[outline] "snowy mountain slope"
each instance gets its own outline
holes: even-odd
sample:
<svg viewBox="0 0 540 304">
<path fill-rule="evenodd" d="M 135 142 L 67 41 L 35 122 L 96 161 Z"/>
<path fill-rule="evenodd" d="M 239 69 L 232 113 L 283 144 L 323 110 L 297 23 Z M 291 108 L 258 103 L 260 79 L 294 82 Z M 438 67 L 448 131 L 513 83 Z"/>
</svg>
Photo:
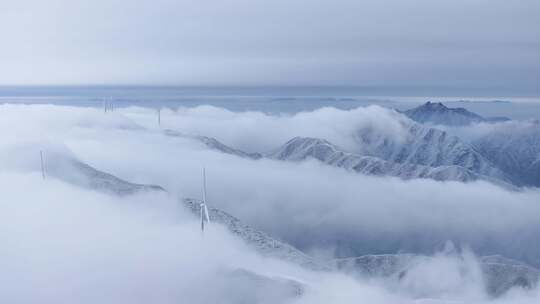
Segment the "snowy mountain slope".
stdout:
<svg viewBox="0 0 540 304">
<path fill-rule="evenodd" d="M 505 174 L 475 149 L 474 147 L 455 136 L 450 135 L 446 132 L 419 124 L 409 120 L 404 120 L 401 122 L 406 134 L 404 138 L 398 139 L 385 136 L 375 130 L 368 128 L 358 130 L 355 136 L 358 146 L 358 153 L 362 155 L 374 156 L 394 163 L 420 165 L 432 167 L 451 166 L 458 166 L 474 173 L 507 182 L 511 182 Z"/>
<path fill-rule="evenodd" d="M 151 185 L 139 184 L 128 182 L 108 173 L 96 169 L 87 164 L 80 161 L 72 157 L 55 154 L 47 153 L 47 161 L 45 167 L 46 175 L 54 177 L 75 185 L 107 193 L 119 195 L 129 195 L 144 191 L 165 191 L 162 187 L 155 185 Z"/>
<path fill-rule="evenodd" d="M 490 132 L 473 140 L 470 146 L 504 174 L 514 184 L 518 186 L 540 186 L 540 122 L 536 121 L 514 122 L 506 118 L 495 117 L 491 118 L 486 118 L 461 108 L 448 108 L 440 103 L 428 103 L 421 106 L 404 112 L 403 113 L 417 122 L 453 126 L 467 126 L 475 123 L 496 122 L 510 121 L 505 123 L 494 124 Z"/>
<path fill-rule="evenodd" d="M 517 185 L 524 186 L 533 186 L 540 187 L 540 121 L 529 121 L 518 123 L 507 123 L 499 125 L 487 134 L 476 139 L 472 143 L 475 148 L 507 174 Z"/>
<path fill-rule="evenodd" d="M 330 165 L 347 168 L 363 174 L 396 176 L 404 179 L 425 178 L 440 180 L 470 181 L 479 179 L 486 180 L 510 188 L 509 184 L 517 186 L 540 186 L 540 133 L 538 126 L 528 131 L 514 132 L 494 132 L 471 143 L 466 142 L 444 131 L 397 117 L 406 136 L 401 140 L 369 127 L 360 128 L 353 136 L 358 146 L 354 151 L 347 151 L 332 146 L 326 150 L 339 150 L 334 152 L 325 151 L 322 147 L 328 143 L 307 143 L 303 145 L 314 145 L 318 147 L 306 152 L 304 146 L 296 153 L 291 150 L 299 143 L 290 141 L 278 150 L 284 153 L 274 152 L 265 155 L 271 158 L 285 160 L 300 160 L 310 157 L 317 159 Z M 417 121 L 455 126 L 469 125 L 474 123 L 508 120 L 504 118 L 486 118 L 461 108 L 449 108 L 440 103 L 428 103 L 402 113 Z M 249 159 L 258 159 L 263 156 L 259 153 L 248 153 L 228 146 L 211 137 L 186 135 L 176 131 L 166 130 L 165 135 L 191 138 L 201 142 L 211 149 Z"/>
<path fill-rule="evenodd" d="M 413 120 L 420 123 L 428 123 L 436 125 L 459 126 L 466 126 L 474 123 L 487 122 L 498 122 L 510 120 L 509 118 L 503 117 L 497 117 L 485 118 L 475 113 L 469 111 L 464 108 L 449 108 L 441 103 L 437 103 L 427 102 L 427 103 L 412 109 L 402 112 L 407 116 Z"/>
<path fill-rule="evenodd" d="M 245 158 L 254 159 L 258 159 L 262 157 L 262 155 L 258 153 L 250 153 L 239 150 L 228 146 L 218 141 L 217 139 L 209 137 L 197 135 L 188 135 L 172 130 L 165 130 L 164 133 L 168 136 L 187 138 L 198 140 L 209 148 L 215 150 L 219 151 L 223 153 L 234 155 Z"/>
<path fill-rule="evenodd" d="M 249 159 L 258 159 L 262 157 L 286 161 L 299 161 L 309 158 L 314 158 L 329 165 L 356 171 L 362 174 L 381 176 L 396 176 L 404 179 L 427 178 L 442 181 L 448 180 L 465 182 L 477 180 L 485 180 L 504 187 L 514 189 L 502 172 L 493 166 L 471 147 L 461 141 L 456 137 L 449 136 L 445 132 L 434 129 L 428 128 L 425 134 L 420 131 L 425 131 L 420 124 L 412 124 L 412 127 L 408 129 L 413 136 L 409 136 L 411 144 L 399 143 L 391 143 L 389 138 L 381 139 L 383 147 L 377 146 L 377 140 L 366 139 L 373 146 L 362 144 L 362 149 L 367 150 L 369 155 L 350 153 L 322 139 L 297 137 L 292 139 L 277 149 L 264 155 L 257 153 L 249 153 L 227 146 L 212 138 L 203 136 L 188 136 L 178 132 L 169 130 L 165 131 L 167 135 L 195 139 L 203 143 L 211 149 Z M 359 138 L 365 142 L 367 134 Z M 437 142 L 438 146 L 431 146 L 433 142 Z"/>
<path fill-rule="evenodd" d="M 287 261 L 315 271 L 330 271 L 336 268 L 349 273 L 379 277 L 394 277 L 401 272 L 405 271 L 420 259 L 428 259 L 428 257 L 409 254 L 385 255 L 369 255 L 356 258 L 340 259 L 326 262 L 315 260 L 294 247 L 245 224 L 233 216 L 216 208 L 210 208 L 210 217 L 213 224 L 223 225 L 262 255 Z M 538 270 L 520 262 L 499 256 L 488 256 L 480 258 L 482 270 L 487 279 L 486 288 L 494 296 L 502 294 L 512 287 L 517 286 L 528 288 L 536 286 L 540 274 Z M 143 185 L 131 183 L 77 161 L 73 163 L 73 159 L 66 158 L 70 170 L 80 170 L 78 174 L 71 173 L 66 175 L 64 170 L 55 169 L 54 176 L 80 186 L 115 195 L 133 194 L 139 191 L 166 191 L 158 186 Z M 233 270 L 237 275 L 231 276 L 241 280 L 248 280 L 244 283 L 248 285 L 254 284 L 254 288 L 275 288 L 283 291 L 291 297 L 301 296 L 303 289 L 303 284 L 291 280 L 273 277 L 268 277 L 245 270 Z M 185 199 L 181 202 L 198 217 L 200 210 L 200 201 L 195 199 Z M 68 180 L 80 176 L 90 180 L 85 182 Z"/>
<path fill-rule="evenodd" d="M 502 295 L 512 288 L 517 287 L 527 289 L 533 288 L 537 285 L 540 278 L 540 270 L 519 262 L 499 256 L 487 256 L 479 258 L 480 269 L 484 278 L 485 288 L 489 295 L 496 297 Z M 386 254 L 384 255 L 367 255 L 358 257 L 341 259 L 335 260 L 336 267 L 342 271 L 357 276 L 373 278 L 389 278 L 393 280 L 399 281 L 406 276 L 408 271 L 420 263 L 428 261 L 434 258 L 426 256 L 410 254 Z"/>
<path fill-rule="evenodd" d="M 451 180 L 465 182 L 481 179 L 506 187 L 511 187 L 510 185 L 491 177 L 482 175 L 462 167 L 454 165 L 449 165 L 433 167 L 408 163 L 403 164 L 384 160 L 380 158 L 371 156 L 364 156 L 346 152 L 340 148 L 323 139 L 297 137 L 292 139 L 276 150 L 266 156 L 273 159 L 288 161 L 301 161 L 309 158 L 313 158 L 329 165 L 343 168 L 367 175 L 386 176 L 396 176 L 404 179 L 421 178 L 428 178 L 436 180 Z"/>
<path fill-rule="evenodd" d="M 350 153 L 322 139 L 296 137 L 277 149 L 264 155 L 265 157 L 278 160 L 297 161 L 311 157 L 330 165 L 344 168 L 364 174 L 383 176 L 394 176 L 406 179 L 421 178 L 428 178 L 442 181 L 449 180 L 466 182 L 481 179 L 512 189 L 510 181 L 504 173 L 494 166 L 471 146 L 454 136 L 450 136 L 446 132 L 423 126 L 405 119 L 401 122 L 407 136 L 403 142 L 389 136 L 384 136 L 369 128 L 361 129 L 354 135 L 359 146 L 358 153 Z M 202 136 L 193 136 L 170 130 L 166 130 L 165 135 L 195 139 L 201 142 L 211 149 L 249 159 L 257 159 L 264 157 L 261 153 L 248 153 L 225 145 L 213 138 Z"/>
<path fill-rule="evenodd" d="M 255 229 L 243 223 L 233 216 L 223 211 L 216 208 L 209 208 L 209 214 L 211 222 L 219 223 L 225 226 L 234 234 L 238 236 L 264 256 L 286 260 L 291 262 L 313 270 L 323 271 L 330 270 L 330 267 L 319 262 L 290 245 L 286 243 L 271 237 L 265 233 Z M 192 199 L 187 198 L 183 201 L 191 211 L 197 216 L 200 214 L 200 200 Z"/>
<path fill-rule="evenodd" d="M 134 194 L 141 191 L 167 191 L 160 186 L 150 185 L 146 185 L 131 183 L 104 172 L 98 170 L 84 163 L 72 158 L 59 155 L 55 155 L 54 158 L 49 160 L 56 165 L 47 170 L 49 175 L 69 183 L 82 187 L 105 193 L 117 195 L 127 195 Z M 264 256 L 285 260 L 294 263 L 312 270 L 330 270 L 328 266 L 316 261 L 312 258 L 290 245 L 286 243 L 273 238 L 263 232 L 244 224 L 239 220 L 231 215 L 223 211 L 216 208 L 210 208 L 209 210 L 211 221 L 223 225 L 231 232 L 239 237 L 258 252 Z M 186 198 L 181 202 L 198 217 L 200 210 L 200 200 Z"/>
</svg>

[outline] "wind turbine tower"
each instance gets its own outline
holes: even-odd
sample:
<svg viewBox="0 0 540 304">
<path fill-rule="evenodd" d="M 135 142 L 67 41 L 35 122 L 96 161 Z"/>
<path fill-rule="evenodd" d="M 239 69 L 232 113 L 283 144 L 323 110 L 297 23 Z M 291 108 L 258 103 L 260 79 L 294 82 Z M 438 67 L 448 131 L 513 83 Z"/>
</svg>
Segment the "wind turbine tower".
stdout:
<svg viewBox="0 0 540 304">
<path fill-rule="evenodd" d="M 203 194 L 202 192 L 203 197 L 202 201 L 200 204 L 200 215 L 201 231 L 205 232 L 204 231 L 205 227 L 205 221 L 207 225 L 210 221 L 208 210 L 206 203 L 206 179 L 205 168 L 203 168 Z"/>
<path fill-rule="evenodd" d="M 40 157 L 41 171 L 43 180 L 45 180 L 46 177 L 45 172 L 44 161 L 43 156 L 43 152 L 44 151 L 40 150 Z"/>
</svg>

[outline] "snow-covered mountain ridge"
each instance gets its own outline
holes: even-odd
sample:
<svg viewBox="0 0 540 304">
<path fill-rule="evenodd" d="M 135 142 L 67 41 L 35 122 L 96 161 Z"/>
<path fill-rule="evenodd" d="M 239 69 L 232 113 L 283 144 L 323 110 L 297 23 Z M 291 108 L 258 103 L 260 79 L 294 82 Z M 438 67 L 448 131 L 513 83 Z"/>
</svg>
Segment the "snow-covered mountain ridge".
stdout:
<svg viewBox="0 0 540 304">
<path fill-rule="evenodd" d="M 540 187 L 540 121 L 525 121 L 525 122 L 501 124 L 482 136 L 477 138 L 472 141 L 473 146 L 488 159 L 507 174 L 516 185 Z"/>
<path fill-rule="evenodd" d="M 316 271 L 326 271 L 339 270 L 355 275 L 398 279 L 412 266 L 419 261 L 430 259 L 430 257 L 418 255 L 397 254 L 393 255 L 372 255 L 328 261 L 320 261 L 313 258 L 285 242 L 281 241 L 243 223 L 238 219 L 224 211 L 210 207 L 210 222 L 222 225 L 263 256 L 284 260 L 308 269 Z M 540 275 L 540 271 L 523 263 L 498 256 L 489 256 L 480 258 L 480 264 L 482 272 L 486 279 L 486 289 L 491 295 L 496 296 L 502 295 L 511 288 L 518 287 L 527 289 L 536 286 Z M 80 173 L 63 174 L 67 170 L 59 170 L 50 176 L 90 189 L 115 195 L 130 195 L 142 191 L 155 191 L 162 192 L 167 190 L 159 186 L 135 184 L 125 181 L 110 174 L 98 170 L 75 159 L 75 165 L 70 168 Z M 294 281 L 262 276 L 247 270 L 239 270 L 238 275 L 231 276 L 242 280 L 246 279 L 249 284 L 260 282 L 255 285 L 264 283 L 285 290 L 293 297 L 300 296 L 303 291 L 303 284 Z M 197 217 L 200 213 L 200 200 L 187 198 L 180 201 Z M 89 179 L 85 182 L 71 180 L 75 177 Z M 65 159 L 69 163 L 73 163 L 74 159 Z M 327 144 L 324 140 L 321 144 Z"/>
<path fill-rule="evenodd" d="M 224 153 L 254 160 L 264 157 L 271 159 L 285 161 L 300 161 L 310 158 L 316 159 L 328 165 L 348 169 L 362 174 L 380 176 L 393 176 L 405 179 L 426 178 L 442 181 L 447 180 L 465 182 L 477 180 L 484 180 L 508 188 L 513 188 L 510 181 L 505 174 L 493 165 L 470 145 L 443 131 L 427 127 L 408 121 L 403 127 L 407 134 L 405 141 L 398 141 L 390 137 L 382 137 L 373 130 L 369 129 L 358 130 L 355 139 L 358 143 L 360 152 L 349 152 L 335 145 L 324 139 L 304 137 L 295 137 L 276 149 L 268 153 L 248 153 L 228 146 L 213 138 L 202 136 L 187 136 L 175 131 L 167 130 L 166 134 L 170 136 L 187 137 L 200 141 L 210 148 Z"/>
<path fill-rule="evenodd" d="M 498 122 L 511 120 L 509 118 L 503 117 L 483 117 L 475 113 L 469 111 L 464 108 L 449 108 L 439 102 L 428 102 L 415 108 L 404 111 L 403 114 L 404 114 L 413 120 L 420 123 L 428 123 L 436 125 L 461 126 L 469 125 L 474 123 L 487 122 Z"/>
<path fill-rule="evenodd" d="M 195 140 L 200 142 L 210 149 L 218 151 L 227 154 L 234 155 L 245 158 L 254 159 L 258 159 L 263 156 L 259 153 L 250 153 L 239 150 L 226 145 L 214 138 L 209 137 L 200 135 L 187 135 L 177 131 L 168 129 L 164 131 L 165 135 L 173 137 L 187 138 Z"/>
<path fill-rule="evenodd" d="M 319 271 L 329 271 L 331 267 L 323 263 L 312 258 L 289 244 L 272 237 L 261 231 L 253 228 L 243 223 L 238 219 L 226 212 L 216 208 L 212 207 L 209 210 L 209 216 L 211 221 L 225 226 L 233 233 L 257 250 L 261 255 L 288 261 L 306 268 Z M 197 216 L 200 214 L 200 208 L 201 200 L 187 198 L 183 200 L 187 207 Z"/>
<path fill-rule="evenodd" d="M 478 123 L 490 123 L 489 131 L 475 137 L 470 144 L 473 148 L 498 169 L 516 186 L 540 186 L 540 122 L 536 120 L 526 121 L 511 121 L 506 118 L 486 118 L 462 108 L 449 108 L 440 103 L 428 103 L 421 106 L 402 112 L 416 122 L 455 127 L 476 128 Z M 486 129 L 485 125 L 482 129 Z"/>
<path fill-rule="evenodd" d="M 269 158 L 286 161 L 301 161 L 310 158 L 316 159 L 326 164 L 354 171 L 365 175 L 386 176 L 393 176 L 405 179 L 422 178 L 428 178 L 441 181 L 458 181 L 465 182 L 477 180 L 484 180 L 507 187 L 511 187 L 510 185 L 501 181 L 496 178 L 479 174 L 473 171 L 457 165 L 446 165 L 435 167 L 410 163 L 400 163 L 388 161 L 374 156 L 364 156 L 347 152 L 327 141 L 322 139 L 296 137 L 287 142 L 283 146 L 267 155 Z"/>
</svg>

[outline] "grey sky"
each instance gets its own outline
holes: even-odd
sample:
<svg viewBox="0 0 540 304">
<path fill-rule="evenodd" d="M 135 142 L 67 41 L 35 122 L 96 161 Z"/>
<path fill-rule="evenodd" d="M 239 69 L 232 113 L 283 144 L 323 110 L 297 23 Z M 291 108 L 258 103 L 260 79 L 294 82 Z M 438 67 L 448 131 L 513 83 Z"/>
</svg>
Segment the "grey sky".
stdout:
<svg viewBox="0 0 540 304">
<path fill-rule="evenodd" d="M 333 1 L 311 0 L 208 0 L 204 1 L 178 0 L 129 1 L 121 0 L 70 1 L 7 0 L 0 3 L 0 34 L 3 41 L 0 50 L 0 84 L 129 84 L 230 85 L 380 85 L 474 87 L 507 87 L 519 90 L 535 90 L 540 82 L 540 2 L 536 0 L 469 0 L 437 1 L 427 0 L 405 1 L 397 0 L 377 1 L 341 0 Z"/>
</svg>

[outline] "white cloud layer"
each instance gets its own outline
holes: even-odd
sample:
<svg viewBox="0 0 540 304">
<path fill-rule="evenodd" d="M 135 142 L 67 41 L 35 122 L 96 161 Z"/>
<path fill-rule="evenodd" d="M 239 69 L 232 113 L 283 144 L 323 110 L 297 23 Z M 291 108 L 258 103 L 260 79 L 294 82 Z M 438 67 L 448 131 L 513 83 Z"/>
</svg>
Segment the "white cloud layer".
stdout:
<svg viewBox="0 0 540 304">
<path fill-rule="evenodd" d="M 456 238 L 474 243 L 488 235 L 503 243 L 517 236 L 537 236 L 540 191 L 510 192 L 482 182 L 466 184 L 423 180 L 403 181 L 398 179 L 367 177 L 324 166 L 312 161 L 296 164 L 265 160 L 253 161 L 215 152 L 192 140 L 165 136 L 156 127 L 154 110 L 129 108 L 106 114 L 98 109 L 37 105 L 2 105 L 0 109 L 0 184 L 3 188 L 0 203 L 0 282 L 0 302 L 11 303 L 96 303 L 170 303 L 189 299 L 193 303 L 239 303 L 246 294 L 261 303 L 277 294 L 264 288 L 257 295 L 248 283 L 232 284 L 228 276 L 219 274 L 240 267 L 263 275 L 293 278 L 307 285 L 304 296 L 292 301 L 302 303 L 355 303 L 360 300 L 372 303 L 442 303 L 453 300 L 469 303 L 491 302 L 481 289 L 474 256 L 465 259 L 439 254 L 431 262 L 417 266 L 399 286 L 388 286 L 383 282 L 367 282 L 339 274 L 312 273 L 286 263 L 262 258 L 216 224 L 202 239 L 195 219 L 178 204 L 177 197 L 200 197 L 200 168 L 206 165 L 208 176 L 208 204 L 227 211 L 248 223 L 321 255 L 332 255 L 340 241 L 367 245 L 355 251 L 367 253 L 378 245 L 392 250 L 420 248 L 434 239 Z M 354 147 L 354 129 L 368 127 L 397 137 L 402 136 L 399 116 L 385 109 L 373 107 L 344 111 L 329 108 L 293 115 L 273 116 L 255 112 L 233 113 L 217 108 L 199 107 L 162 113 L 164 126 L 185 132 L 214 136 L 228 144 L 248 150 L 267 150 L 296 135 L 324 137 L 341 145 Z M 39 149 L 49 153 L 70 153 L 91 165 L 130 181 L 163 185 L 171 194 L 144 194 L 119 198 L 75 187 L 53 178 L 43 181 L 39 172 Z M 536 303 L 540 297 L 537 290 L 528 293 L 514 292 L 496 303 Z M 509 244 L 508 252 L 519 250 L 533 262 L 538 249 L 533 245 Z M 415 235 L 422 237 L 416 245 L 399 242 Z M 466 276 L 459 270 L 464 268 L 469 270 Z"/>
</svg>

